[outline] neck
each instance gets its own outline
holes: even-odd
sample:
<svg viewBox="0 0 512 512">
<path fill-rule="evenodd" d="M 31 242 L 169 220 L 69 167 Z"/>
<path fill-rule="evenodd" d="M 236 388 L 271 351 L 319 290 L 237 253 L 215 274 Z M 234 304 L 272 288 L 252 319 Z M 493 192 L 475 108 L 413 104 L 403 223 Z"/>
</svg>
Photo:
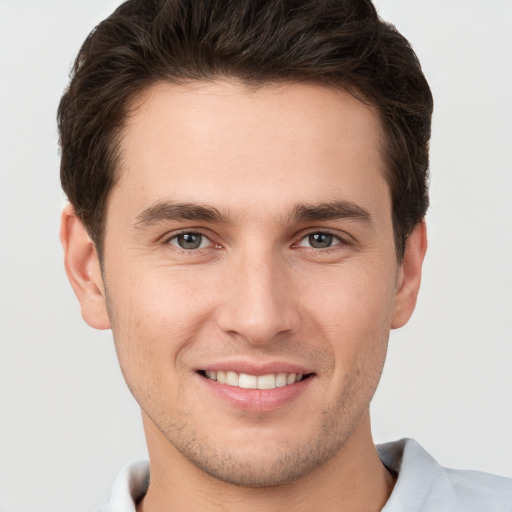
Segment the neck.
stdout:
<svg viewBox="0 0 512 512">
<path fill-rule="evenodd" d="M 275 512 L 289 509 L 299 512 L 315 510 L 335 510 L 341 512 L 361 510 L 368 512 L 379 512 L 391 494 L 395 479 L 381 463 L 371 437 L 369 414 L 367 412 L 350 437 L 335 456 L 311 473 L 293 482 L 273 487 L 255 488 L 243 487 L 224 482 L 205 474 L 176 451 L 148 418 L 143 418 L 150 457 L 151 477 L 148 492 L 137 508 L 137 512 L 160 512 L 164 510 L 183 512 L 192 510 L 213 512 L 220 511 Z"/>
</svg>

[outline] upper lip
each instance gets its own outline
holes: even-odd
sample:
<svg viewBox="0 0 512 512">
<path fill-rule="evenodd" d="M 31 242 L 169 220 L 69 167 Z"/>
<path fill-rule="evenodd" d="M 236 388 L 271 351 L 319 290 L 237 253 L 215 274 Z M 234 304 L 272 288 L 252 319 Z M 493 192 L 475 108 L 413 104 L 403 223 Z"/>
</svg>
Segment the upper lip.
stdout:
<svg viewBox="0 0 512 512">
<path fill-rule="evenodd" d="M 258 376 L 271 374 L 284 373 L 308 374 L 313 373 L 310 369 L 302 365 L 284 361 L 264 362 L 235 360 L 231 361 L 221 361 L 207 364 L 204 367 L 198 368 L 198 371 L 233 371 L 240 374 L 240 373 Z"/>
</svg>

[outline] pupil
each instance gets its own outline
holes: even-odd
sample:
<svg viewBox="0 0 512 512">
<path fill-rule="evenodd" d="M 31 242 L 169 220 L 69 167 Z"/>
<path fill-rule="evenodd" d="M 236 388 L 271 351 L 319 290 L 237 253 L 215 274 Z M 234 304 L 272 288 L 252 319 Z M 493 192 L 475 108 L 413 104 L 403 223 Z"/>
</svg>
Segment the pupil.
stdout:
<svg viewBox="0 0 512 512">
<path fill-rule="evenodd" d="M 198 234 L 190 233 L 186 233 L 178 236 L 178 242 L 180 246 L 184 249 L 195 249 L 200 246 L 201 242 L 202 235 Z"/>
<path fill-rule="evenodd" d="M 309 235 L 309 242 L 312 248 L 326 248 L 331 246 L 333 241 L 333 236 L 329 234 L 323 233 L 317 233 Z"/>
</svg>

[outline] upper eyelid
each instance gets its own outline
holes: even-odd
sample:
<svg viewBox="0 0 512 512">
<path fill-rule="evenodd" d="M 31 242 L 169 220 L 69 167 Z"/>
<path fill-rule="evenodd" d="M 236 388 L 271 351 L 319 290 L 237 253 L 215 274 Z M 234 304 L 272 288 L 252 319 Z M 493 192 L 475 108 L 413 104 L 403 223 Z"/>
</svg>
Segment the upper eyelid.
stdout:
<svg viewBox="0 0 512 512">
<path fill-rule="evenodd" d="M 169 233 L 160 238 L 160 244 L 166 248 L 180 254 L 198 257 L 213 249 L 218 249 L 222 247 L 219 243 L 215 242 L 212 237 L 207 235 L 200 230 L 186 229 Z M 199 235 L 207 239 L 208 243 L 207 247 L 201 247 L 189 249 L 182 248 L 176 243 L 171 243 L 183 234 L 192 234 Z"/>
<path fill-rule="evenodd" d="M 350 245 L 345 239 L 341 237 L 336 234 L 325 231 L 313 231 L 301 237 L 297 242 L 292 245 L 292 247 L 304 247 L 307 249 L 326 251 L 340 245 L 345 246 Z M 328 247 L 324 248 L 317 248 L 305 246 L 300 245 L 310 236 L 316 234 L 321 234 L 319 233 L 331 236 L 337 240 L 334 244 Z"/>
<path fill-rule="evenodd" d="M 313 234 L 320 233 L 331 235 L 339 240 L 343 244 L 348 244 L 356 242 L 355 238 L 346 232 L 327 228 L 312 227 L 302 230 L 293 237 L 294 241 L 291 246 L 296 245 L 302 241 L 305 238 Z M 184 228 L 165 233 L 159 239 L 162 244 L 166 244 L 171 240 L 183 234 L 195 234 L 200 235 L 206 238 L 214 245 L 224 245 L 224 244 L 215 240 L 216 237 L 207 230 L 203 228 Z"/>
<path fill-rule="evenodd" d="M 203 236 L 209 240 L 213 243 L 212 236 L 200 228 L 189 228 L 185 229 L 181 229 L 168 232 L 163 235 L 159 238 L 162 243 L 165 243 L 183 234 L 194 234 Z"/>
<path fill-rule="evenodd" d="M 342 243 L 346 243 L 355 242 L 355 238 L 345 231 L 341 232 L 339 230 L 335 230 L 327 228 L 310 228 L 298 234 L 296 238 L 300 241 L 309 236 L 313 234 L 321 233 L 330 235 L 339 239 Z"/>
</svg>

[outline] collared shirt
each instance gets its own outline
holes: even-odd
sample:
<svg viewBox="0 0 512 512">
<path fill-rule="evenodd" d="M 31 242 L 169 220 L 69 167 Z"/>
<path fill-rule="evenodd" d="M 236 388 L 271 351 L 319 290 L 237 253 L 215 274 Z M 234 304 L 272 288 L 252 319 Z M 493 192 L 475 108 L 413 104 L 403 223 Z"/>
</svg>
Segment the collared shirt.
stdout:
<svg viewBox="0 0 512 512">
<path fill-rule="evenodd" d="M 382 512 L 512 512 L 512 479 L 502 477 L 476 471 L 455 470 L 442 467 L 413 439 L 405 439 L 399 441 L 378 445 L 377 450 L 384 465 L 398 476 L 394 489 Z M 96 512 L 136 512 L 136 505 L 145 494 L 149 484 L 149 463 L 145 461 L 137 461 L 126 466 L 117 477 L 113 486 L 109 503 L 99 508 Z"/>
<path fill-rule="evenodd" d="M 477 471 L 448 469 L 441 466 L 412 438 L 379 445 L 377 449 L 382 462 L 389 469 L 399 475 L 392 493 L 382 512 L 512 512 L 512 479 Z"/>
</svg>

